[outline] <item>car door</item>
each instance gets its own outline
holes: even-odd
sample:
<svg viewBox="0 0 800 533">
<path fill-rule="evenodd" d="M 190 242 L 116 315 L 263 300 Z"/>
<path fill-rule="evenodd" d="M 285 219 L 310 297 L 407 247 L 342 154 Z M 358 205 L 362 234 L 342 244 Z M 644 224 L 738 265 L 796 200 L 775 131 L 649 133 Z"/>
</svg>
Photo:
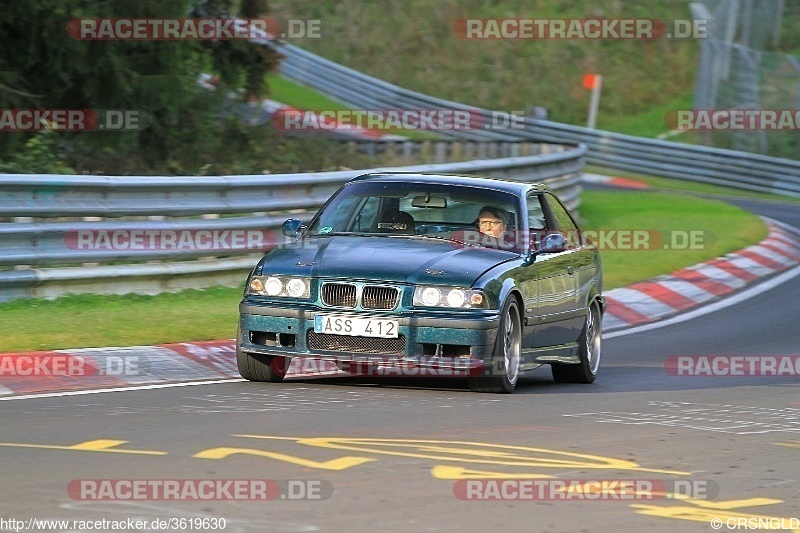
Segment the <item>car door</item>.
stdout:
<svg viewBox="0 0 800 533">
<path fill-rule="evenodd" d="M 582 235 L 574 220 L 560 201 L 553 194 L 548 194 L 548 202 L 561 231 L 569 235 L 570 253 L 575 288 L 574 303 L 575 312 L 572 324 L 573 333 L 576 340 L 580 334 L 584 325 L 584 318 L 588 310 L 587 306 L 591 289 L 602 284 L 598 279 L 601 274 L 598 265 L 599 260 L 596 246 Z"/>
<path fill-rule="evenodd" d="M 582 324 L 576 304 L 577 281 L 575 275 L 575 247 L 570 244 L 575 240 L 569 237 L 577 233 L 577 227 L 566 210 L 551 193 L 542 193 L 537 195 L 542 214 L 535 213 L 537 203 L 533 199 L 529 200 L 529 224 L 538 221 L 541 227 L 537 228 L 531 225 L 531 232 L 537 245 L 551 237 L 566 236 L 564 240 L 567 246 L 550 251 L 540 249 L 535 256 L 535 263 L 537 279 L 536 324 L 534 339 L 534 347 L 556 346 L 574 342 L 577 338 L 576 328 Z"/>
</svg>

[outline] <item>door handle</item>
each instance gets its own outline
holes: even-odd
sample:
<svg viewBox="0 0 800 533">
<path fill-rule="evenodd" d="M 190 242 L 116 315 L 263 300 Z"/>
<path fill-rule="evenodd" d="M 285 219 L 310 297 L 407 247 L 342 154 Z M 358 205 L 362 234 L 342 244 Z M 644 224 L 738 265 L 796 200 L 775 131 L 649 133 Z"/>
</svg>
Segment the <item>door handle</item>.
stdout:
<svg viewBox="0 0 800 533">
<path fill-rule="evenodd" d="M 572 266 L 568 266 L 567 269 L 568 274 L 571 276 L 573 276 L 574 272 L 574 267 Z"/>
</svg>

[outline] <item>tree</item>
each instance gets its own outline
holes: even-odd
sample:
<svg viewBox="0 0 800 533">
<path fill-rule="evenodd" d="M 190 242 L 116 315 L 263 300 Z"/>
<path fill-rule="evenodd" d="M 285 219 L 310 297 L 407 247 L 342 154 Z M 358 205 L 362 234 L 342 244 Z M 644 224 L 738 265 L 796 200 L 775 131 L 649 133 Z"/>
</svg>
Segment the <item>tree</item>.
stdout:
<svg viewBox="0 0 800 533">
<path fill-rule="evenodd" d="M 268 94 L 266 74 L 277 69 L 280 56 L 273 48 L 244 41 L 218 41 L 206 44 L 211 53 L 214 70 L 225 85 L 245 88 L 245 98 L 262 98 Z M 205 16 L 226 18 L 232 16 L 232 0 L 204 0 L 196 9 L 195 13 Z M 270 12 L 267 0 L 241 0 L 239 17 L 246 19 L 267 18 Z"/>
<path fill-rule="evenodd" d="M 125 109 L 138 111 L 149 116 L 150 126 L 141 131 L 58 133 L 63 150 L 89 158 L 94 154 L 118 152 L 120 158 L 135 155 L 152 167 L 168 161 L 177 154 L 193 149 L 193 138 L 210 137 L 219 126 L 217 112 L 227 91 L 205 92 L 197 86 L 198 75 L 217 65 L 231 87 L 239 87 L 245 80 L 250 94 L 260 94 L 266 72 L 278 65 L 260 46 L 246 41 L 216 41 L 220 46 L 200 41 L 185 40 L 165 41 L 78 40 L 70 37 L 66 29 L 70 20 L 84 18 L 186 18 L 195 4 L 193 0 L 138 0 L 134 2 L 107 0 L 38 0 L 34 2 L 0 0 L 3 16 L 0 20 L 0 108 L 73 109 Z M 24 146 L 32 133 L 0 134 L 0 160 Z M 241 7 L 249 13 L 269 11 L 264 0 L 244 0 Z M 231 9 L 229 0 L 213 0 L 226 8 Z"/>
</svg>

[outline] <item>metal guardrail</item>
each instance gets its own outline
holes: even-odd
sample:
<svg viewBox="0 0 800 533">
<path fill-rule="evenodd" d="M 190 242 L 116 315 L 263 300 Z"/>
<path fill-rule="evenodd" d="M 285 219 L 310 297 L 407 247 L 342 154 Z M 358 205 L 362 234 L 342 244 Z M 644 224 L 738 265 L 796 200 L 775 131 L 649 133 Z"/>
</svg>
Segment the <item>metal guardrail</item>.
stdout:
<svg viewBox="0 0 800 533">
<path fill-rule="evenodd" d="M 484 127 L 465 130 L 442 131 L 438 132 L 459 139 L 506 141 L 539 141 L 581 143 L 588 147 L 587 162 L 608 168 L 733 187 L 748 190 L 800 197 L 800 161 L 777 158 L 752 153 L 637 137 L 537 119 L 526 118 L 522 128 L 491 129 L 493 115 L 492 111 L 432 97 L 400 87 L 333 62 L 290 44 L 274 45 L 284 57 L 280 68 L 283 75 L 319 90 L 349 106 L 362 109 L 440 109 L 467 110 L 482 115 Z"/>
<path fill-rule="evenodd" d="M 317 173 L 239 176 L 171 177 L 75 176 L 51 175 L 0 175 L 0 270 L 0 301 L 23 297 L 53 297 L 72 292 L 114 293 L 127 292 L 153 293 L 182 288 L 241 283 L 244 274 L 264 251 L 283 241 L 279 226 L 290 216 L 306 219 L 346 181 L 365 172 L 396 171 L 475 174 L 528 182 L 547 182 L 572 210 L 579 205 L 579 180 L 586 153 L 586 146 L 540 145 L 537 155 L 478 160 L 464 162 Z M 167 247 L 160 241 L 168 236 L 189 235 L 193 241 L 186 248 L 173 239 Z M 114 245 L 118 234 L 125 244 Z"/>
</svg>

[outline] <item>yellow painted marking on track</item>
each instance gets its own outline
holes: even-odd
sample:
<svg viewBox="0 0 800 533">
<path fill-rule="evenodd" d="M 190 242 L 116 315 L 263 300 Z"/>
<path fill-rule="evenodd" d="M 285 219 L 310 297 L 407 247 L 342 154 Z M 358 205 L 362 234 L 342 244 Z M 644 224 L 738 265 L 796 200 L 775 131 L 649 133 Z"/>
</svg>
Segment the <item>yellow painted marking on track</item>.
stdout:
<svg viewBox="0 0 800 533">
<path fill-rule="evenodd" d="M 741 508 L 779 504 L 782 500 L 763 498 L 754 498 L 724 501 L 710 501 L 688 498 L 682 501 L 691 505 L 662 506 L 647 504 L 633 504 L 629 507 L 636 509 L 636 514 L 702 522 L 710 524 L 712 520 L 720 520 L 723 527 L 727 527 L 728 521 L 734 524 L 739 520 L 759 520 L 768 525 L 771 521 L 780 527 L 781 521 L 787 522 L 791 519 L 765 515 L 761 515 L 730 511 Z"/>
<path fill-rule="evenodd" d="M 736 500 L 718 501 L 700 500 L 692 498 L 687 499 L 688 502 L 697 506 L 711 509 L 726 510 L 757 506 L 772 505 L 782 503 L 782 500 L 767 498 L 757 498 L 751 498 Z"/>
<path fill-rule="evenodd" d="M 107 439 L 96 439 L 83 442 L 70 446 L 49 445 L 20 443 L 0 443 L 0 446 L 49 449 L 98 452 L 119 453 L 153 455 L 166 455 L 168 452 L 159 451 L 123 449 L 116 449 L 116 447 L 127 443 L 130 441 Z"/>
<path fill-rule="evenodd" d="M 325 461 L 316 461 L 280 453 L 248 448 L 220 447 L 204 450 L 192 456 L 196 458 L 215 459 L 223 459 L 236 454 L 241 454 L 252 455 L 269 458 L 305 467 L 319 469 L 340 471 L 369 462 L 376 461 L 372 458 L 347 456 Z"/>
<path fill-rule="evenodd" d="M 442 465 L 436 465 L 431 470 L 431 474 L 438 479 L 456 480 L 465 479 L 551 479 L 556 476 L 541 474 L 525 473 L 521 474 L 474 470 L 456 466 Z"/>
<path fill-rule="evenodd" d="M 492 451 L 488 450 L 463 448 L 436 446 L 431 445 L 427 446 L 422 445 L 417 448 L 422 452 L 443 453 L 458 454 L 462 455 L 489 458 L 506 459 L 513 460 L 518 457 L 516 454 L 502 451 Z"/>
<path fill-rule="evenodd" d="M 529 468 L 604 469 L 614 469 L 675 475 L 689 475 L 689 472 L 645 468 L 632 461 L 578 453 L 538 448 L 465 441 L 450 441 L 364 438 L 328 437 L 298 438 L 274 437 L 265 435 L 239 434 L 233 436 L 261 439 L 292 440 L 298 444 L 332 449 L 443 461 L 511 466 L 521 466 Z"/>
</svg>

